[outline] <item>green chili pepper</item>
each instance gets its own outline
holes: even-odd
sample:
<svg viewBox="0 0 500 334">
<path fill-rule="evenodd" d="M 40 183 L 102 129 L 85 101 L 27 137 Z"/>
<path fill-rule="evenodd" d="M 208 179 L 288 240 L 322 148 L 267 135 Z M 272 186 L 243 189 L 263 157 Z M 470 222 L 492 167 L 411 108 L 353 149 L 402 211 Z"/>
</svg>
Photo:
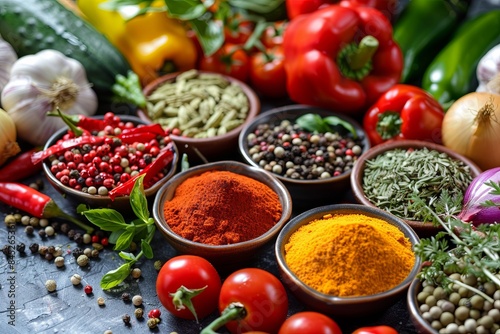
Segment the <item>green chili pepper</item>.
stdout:
<svg viewBox="0 0 500 334">
<path fill-rule="evenodd" d="M 491 10 L 480 14 L 474 18 L 463 23 L 454 35 L 451 41 L 443 48 L 425 71 L 422 80 L 422 87 L 430 93 L 447 109 L 455 100 L 468 93 L 475 90 L 477 83 L 474 79 L 477 65 L 482 56 L 490 49 L 494 46 L 500 43 L 500 10 Z"/>
<path fill-rule="evenodd" d="M 404 56 L 404 67 L 401 82 L 411 82 L 419 79 L 423 72 L 437 54 L 451 37 L 460 24 L 466 13 L 470 4 L 470 0 L 440 0 L 436 1 L 428 0 L 412 0 L 406 6 L 398 19 L 393 26 L 394 38 L 399 45 Z"/>
</svg>

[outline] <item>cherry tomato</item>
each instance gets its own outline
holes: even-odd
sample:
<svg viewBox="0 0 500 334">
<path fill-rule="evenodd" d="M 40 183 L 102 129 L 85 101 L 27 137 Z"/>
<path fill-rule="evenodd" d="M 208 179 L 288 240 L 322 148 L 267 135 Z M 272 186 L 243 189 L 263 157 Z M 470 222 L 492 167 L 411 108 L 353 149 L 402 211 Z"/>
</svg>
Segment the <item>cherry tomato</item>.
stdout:
<svg viewBox="0 0 500 334">
<path fill-rule="evenodd" d="M 253 32 L 255 24 L 240 14 L 236 14 L 228 18 L 224 26 L 224 34 L 226 43 L 237 44 L 242 45 L 246 43 L 246 42 Z"/>
<path fill-rule="evenodd" d="M 389 326 L 374 326 L 372 327 L 366 327 L 360 328 L 354 331 L 353 334 L 398 334 L 398 331 L 393 328 Z"/>
<path fill-rule="evenodd" d="M 305 333 L 326 334 L 343 334 L 336 322 L 327 316 L 321 313 L 310 311 L 303 311 L 295 314 L 289 317 L 282 325 L 279 330 L 278 334 L 301 334 Z"/>
<path fill-rule="evenodd" d="M 249 69 L 249 58 L 246 52 L 239 46 L 235 44 L 226 43 L 215 53 L 210 56 L 205 56 L 200 59 L 199 69 L 201 70 L 214 72 L 224 74 L 235 78 L 243 82 L 247 82 Z"/>
<path fill-rule="evenodd" d="M 263 34 L 261 38 L 263 45 L 267 48 L 271 48 L 275 46 L 282 45 L 283 43 L 283 37 L 284 33 L 287 23 L 286 21 L 276 21 L 265 29 Z"/>
<path fill-rule="evenodd" d="M 276 333 L 286 318 L 288 310 L 288 298 L 284 287 L 280 281 L 272 274 L 264 270 L 256 268 L 246 268 L 235 271 L 227 277 L 222 286 L 219 301 L 219 311 L 222 313 L 226 308 L 239 303 L 246 310 L 243 318 L 226 323 L 226 328 L 232 333 L 239 333 L 253 331 L 261 331 L 271 333 Z"/>
<path fill-rule="evenodd" d="M 287 95 L 286 82 L 286 73 L 284 64 L 285 60 L 282 46 L 276 46 L 264 52 L 257 52 L 252 54 L 250 60 L 250 82 L 253 88 L 263 95 L 269 97 L 283 97 Z"/>
<path fill-rule="evenodd" d="M 158 274 L 156 285 L 156 289 L 159 299 L 162 304 L 169 312 L 178 317 L 186 319 L 202 319 L 217 309 L 217 302 L 221 287 L 221 280 L 218 273 L 211 263 L 202 257 L 190 255 L 180 255 L 172 258 L 164 264 Z M 184 299 L 183 308 L 176 307 L 174 302 L 185 297 L 191 300 L 196 315 L 191 312 Z M 189 292 L 194 290 L 199 293 L 191 296 Z M 201 292 L 197 289 L 203 289 Z"/>
</svg>

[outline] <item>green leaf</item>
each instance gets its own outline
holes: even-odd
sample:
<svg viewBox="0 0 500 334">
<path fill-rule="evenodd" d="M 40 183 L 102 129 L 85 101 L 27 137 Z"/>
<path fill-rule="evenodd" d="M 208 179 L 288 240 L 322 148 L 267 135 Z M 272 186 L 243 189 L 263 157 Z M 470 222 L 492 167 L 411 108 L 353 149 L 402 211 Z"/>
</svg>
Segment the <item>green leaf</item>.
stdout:
<svg viewBox="0 0 500 334">
<path fill-rule="evenodd" d="M 144 255 L 147 259 L 152 259 L 154 255 L 153 256 L 153 251 L 151 246 L 147 241 L 143 239 L 141 242 L 141 249 Z"/>
<path fill-rule="evenodd" d="M 123 259 L 127 261 L 136 261 L 137 259 L 135 255 L 129 252 L 127 252 L 121 251 L 120 253 L 119 251 L 119 256 Z"/>
<path fill-rule="evenodd" d="M 111 232 L 111 233 L 108 238 L 108 242 L 112 244 L 116 244 L 117 241 L 120 236 L 125 230 L 126 229 L 122 229 L 115 231 Z"/>
<path fill-rule="evenodd" d="M 101 288 L 105 290 L 110 289 L 118 285 L 124 281 L 129 275 L 132 262 L 127 262 L 116 269 L 108 272 L 102 277 L 100 284 Z"/>
<path fill-rule="evenodd" d="M 122 215 L 117 211 L 113 209 L 107 208 L 103 208 L 99 209 L 93 209 L 81 212 L 91 223 L 97 226 L 101 229 L 105 231 L 117 231 L 128 226 L 125 221 Z"/>
<path fill-rule="evenodd" d="M 355 139 L 357 138 L 357 134 L 355 129 L 353 125 L 350 123 L 338 117 L 334 116 L 328 116 L 323 119 L 326 123 L 332 126 L 339 126 L 339 125 L 343 127 L 350 132 Z"/>
<path fill-rule="evenodd" d="M 150 215 L 149 211 L 147 199 L 145 195 L 143 184 L 143 180 L 145 175 L 142 175 L 136 179 L 135 183 L 130 195 L 130 203 L 133 210 L 136 216 L 146 224 Z"/>
<path fill-rule="evenodd" d="M 208 10 L 200 0 L 185 0 L 181 1 L 177 0 L 164 0 L 165 3 L 168 9 L 168 15 L 171 17 L 183 20 L 191 20 L 196 19 L 202 16 Z"/>
<path fill-rule="evenodd" d="M 295 123 L 300 127 L 308 131 L 313 132 L 318 132 L 322 133 L 328 131 L 328 130 L 325 131 L 327 128 L 321 116 L 317 114 L 309 113 L 301 116 L 296 119 Z"/>
<path fill-rule="evenodd" d="M 135 226 L 133 225 L 129 225 L 118 238 L 116 244 L 114 248 L 116 250 L 122 250 L 127 249 L 129 248 L 134 236 L 135 232 Z"/>
<path fill-rule="evenodd" d="M 215 21 L 198 19 L 192 19 L 190 23 L 197 36 L 205 56 L 209 56 L 214 54 L 223 44 L 225 39 L 224 35 L 223 26 L 220 22 Z"/>
<path fill-rule="evenodd" d="M 86 204 L 78 204 L 77 209 L 76 207 L 76 212 L 79 214 L 84 214 L 82 213 L 90 209 Z"/>
</svg>

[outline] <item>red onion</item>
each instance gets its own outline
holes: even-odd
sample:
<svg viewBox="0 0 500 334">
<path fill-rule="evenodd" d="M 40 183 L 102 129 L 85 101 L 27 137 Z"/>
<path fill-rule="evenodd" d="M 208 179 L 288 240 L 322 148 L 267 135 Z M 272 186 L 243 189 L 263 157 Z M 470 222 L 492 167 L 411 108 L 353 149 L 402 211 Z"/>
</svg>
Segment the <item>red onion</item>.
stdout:
<svg viewBox="0 0 500 334">
<path fill-rule="evenodd" d="M 484 224 L 490 224 L 500 222 L 500 207 L 488 206 L 484 206 L 484 203 L 489 200 L 500 206 L 500 195 L 496 195 L 492 194 L 493 188 L 487 184 L 491 181 L 495 183 L 500 183 L 500 167 L 496 167 L 485 171 L 473 179 L 471 183 L 468 187 L 464 195 L 464 204 L 458 218 L 465 222 L 469 222 L 475 225 Z"/>
</svg>

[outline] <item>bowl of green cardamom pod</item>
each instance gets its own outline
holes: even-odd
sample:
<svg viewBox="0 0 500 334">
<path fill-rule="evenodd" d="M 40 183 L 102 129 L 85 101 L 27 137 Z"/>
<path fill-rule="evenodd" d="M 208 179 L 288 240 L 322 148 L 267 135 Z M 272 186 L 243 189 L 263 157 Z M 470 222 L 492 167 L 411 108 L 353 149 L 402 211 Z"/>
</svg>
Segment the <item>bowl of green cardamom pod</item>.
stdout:
<svg viewBox="0 0 500 334">
<path fill-rule="evenodd" d="M 332 204 L 308 210 L 291 219 L 281 231 L 275 244 L 275 252 L 281 277 L 295 297 L 310 308 L 337 317 L 355 317 L 372 315 L 386 310 L 404 296 L 420 268 L 421 261 L 412 250 L 419 241 L 417 234 L 401 219 L 380 209 L 359 204 Z"/>
<path fill-rule="evenodd" d="M 185 153 L 189 156 L 190 161 L 205 162 L 224 159 L 233 156 L 237 150 L 238 137 L 244 125 L 254 119 L 260 111 L 261 107 L 260 100 L 254 90 L 244 83 L 232 77 L 212 72 L 193 70 L 168 74 L 163 76 L 148 84 L 143 91 L 147 101 L 146 107 L 138 110 L 137 115 L 145 121 L 157 123 L 163 126 L 177 146 L 181 155 Z"/>
<path fill-rule="evenodd" d="M 453 210 L 458 214 L 462 207 L 464 193 L 473 179 L 481 173 L 481 169 L 469 159 L 444 146 L 434 143 L 415 140 L 401 140 L 384 143 L 373 147 L 361 155 L 351 173 L 351 186 L 355 199 L 361 204 L 382 209 L 402 219 L 417 232 L 420 237 L 426 237 L 434 235 L 442 229 L 434 217 L 412 204 L 421 199 L 438 214 L 444 214 L 443 210 Z"/>
</svg>

